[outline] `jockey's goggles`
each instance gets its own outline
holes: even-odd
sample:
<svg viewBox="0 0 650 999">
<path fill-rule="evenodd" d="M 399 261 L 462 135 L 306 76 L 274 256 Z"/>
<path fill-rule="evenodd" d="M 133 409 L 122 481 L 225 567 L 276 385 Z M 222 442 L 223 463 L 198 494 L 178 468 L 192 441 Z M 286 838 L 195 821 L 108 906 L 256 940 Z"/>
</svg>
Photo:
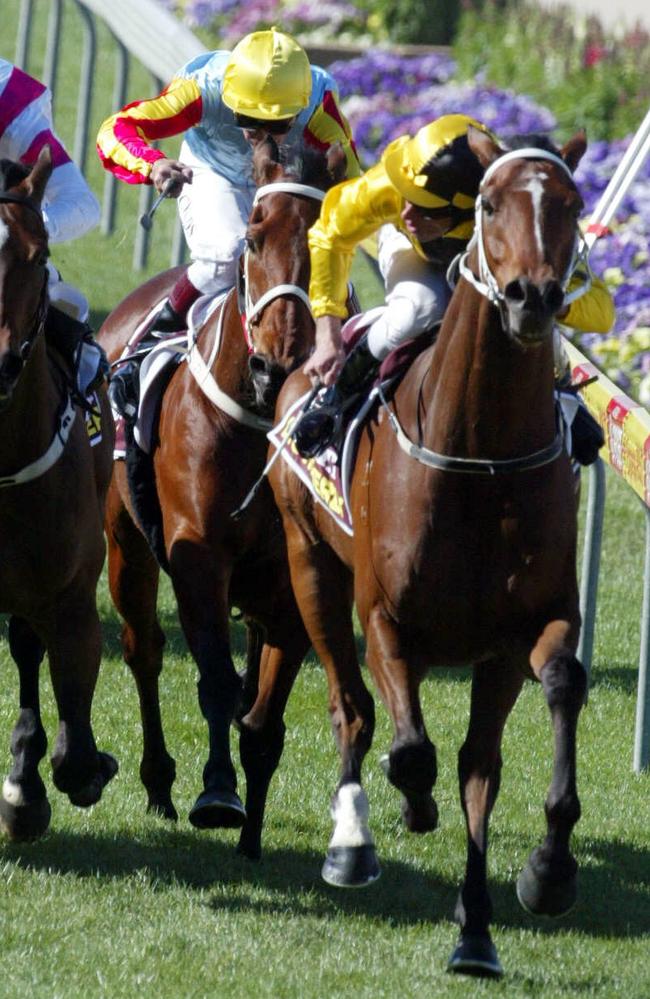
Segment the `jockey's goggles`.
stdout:
<svg viewBox="0 0 650 999">
<path fill-rule="evenodd" d="M 259 119 L 242 114 L 236 113 L 235 118 L 237 127 L 248 130 L 262 130 L 271 135 L 282 135 L 287 133 L 291 128 L 295 121 L 295 116 L 289 118 L 270 120 Z"/>
</svg>

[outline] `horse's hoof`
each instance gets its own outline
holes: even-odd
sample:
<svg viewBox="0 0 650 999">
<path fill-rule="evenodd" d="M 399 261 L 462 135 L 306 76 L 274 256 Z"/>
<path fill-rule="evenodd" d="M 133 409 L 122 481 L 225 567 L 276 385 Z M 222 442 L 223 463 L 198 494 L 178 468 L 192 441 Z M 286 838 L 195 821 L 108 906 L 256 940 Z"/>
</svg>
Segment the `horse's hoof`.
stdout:
<svg viewBox="0 0 650 999">
<path fill-rule="evenodd" d="M 246 820 L 246 812 L 244 806 L 236 792 L 208 790 L 202 793 L 197 799 L 188 816 L 191 824 L 200 829 L 223 828 L 240 828 Z"/>
<path fill-rule="evenodd" d="M 557 917 L 565 914 L 573 908 L 577 897 L 577 878 L 575 874 L 568 873 L 561 881 L 552 882 L 539 876 L 533 866 L 534 856 L 522 871 L 517 881 L 516 890 L 518 899 L 523 908 L 530 914 L 537 916 Z"/>
<path fill-rule="evenodd" d="M 69 800 L 74 806 L 84 808 L 92 806 L 100 800 L 103 790 L 118 772 L 119 766 L 115 757 L 110 753 L 98 751 L 99 766 L 98 771 L 85 787 L 73 792 L 68 793 Z"/>
<path fill-rule="evenodd" d="M 380 877 L 381 871 L 373 843 L 358 846 L 346 847 L 330 847 L 321 871 L 322 878 L 329 884 L 335 887 L 348 888 L 360 888 L 370 885 Z"/>
<path fill-rule="evenodd" d="M 17 805 L 10 803 L 5 797 L 3 788 L 3 795 L 0 799 L 0 829 L 11 840 L 15 842 L 22 842 L 40 838 L 46 831 L 49 825 L 51 816 L 51 806 L 46 796 L 26 804 Z"/>
<path fill-rule="evenodd" d="M 438 809 L 435 801 L 430 794 L 425 793 L 417 796 L 413 795 L 409 798 L 403 798 L 402 805 L 402 815 L 405 826 L 411 832 L 420 834 L 435 830 L 438 825 Z"/>
<path fill-rule="evenodd" d="M 171 800 L 172 799 L 165 795 L 157 796 L 153 795 L 149 797 L 147 808 L 147 813 L 163 819 L 176 822 L 178 819 L 178 813 Z"/>
<path fill-rule="evenodd" d="M 496 949 L 488 933 L 483 934 L 466 934 L 461 936 L 447 965 L 447 972 L 470 975 L 476 977 L 499 978 L 503 976 L 503 970 L 498 958 Z"/>
</svg>

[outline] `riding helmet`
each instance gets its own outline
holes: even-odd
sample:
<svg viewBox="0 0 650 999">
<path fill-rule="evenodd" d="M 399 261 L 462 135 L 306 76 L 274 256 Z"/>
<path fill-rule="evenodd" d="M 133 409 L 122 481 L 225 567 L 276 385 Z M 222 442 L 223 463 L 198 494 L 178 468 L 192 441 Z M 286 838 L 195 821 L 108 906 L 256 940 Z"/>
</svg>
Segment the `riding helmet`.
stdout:
<svg viewBox="0 0 650 999">
<path fill-rule="evenodd" d="M 308 105 L 312 87 L 312 78 L 309 60 L 304 50 L 292 37 L 272 28 L 247 35 L 233 49 L 223 77 L 222 98 L 225 104 L 237 114 L 242 114 L 264 120 L 272 120 L 293 117 Z"/>
</svg>

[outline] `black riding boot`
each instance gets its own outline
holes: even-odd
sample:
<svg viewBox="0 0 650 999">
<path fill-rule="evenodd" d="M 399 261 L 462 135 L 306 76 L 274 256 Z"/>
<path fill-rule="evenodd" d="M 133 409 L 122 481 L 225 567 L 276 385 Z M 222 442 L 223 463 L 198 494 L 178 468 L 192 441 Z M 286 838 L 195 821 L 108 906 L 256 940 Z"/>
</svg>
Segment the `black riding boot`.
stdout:
<svg viewBox="0 0 650 999">
<path fill-rule="evenodd" d="M 380 361 L 372 355 L 367 344 L 367 338 L 365 334 L 352 349 L 346 359 L 336 382 L 326 390 L 320 402 L 301 417 L 293 433 L 297 449 L 302 456 L 308 458 L 315 457 L 335 440 L 340 431 L 344 413 L 370 384 L 378 369 Z"/>
<path fill-rule="evenodd" d="M 97 373 L 93 382 L 87 386 L 87 391 L 91 391 L 98 386 L 108 377 L 110 369 L 106 355 L 100 344 L 95 340 L 92 329 L 88 323 L 77 320 L 50 303 L 46 315 L 44 330 L 46 341 L 58 350 L 70 367 L 76 378 L 79 362 L 79 353 L 84 343 L 89 344 L 96 355 Z"/>
<path fill-rule="evenodd" d="M 109 387 L 109 397 L 113 410 L 128 421 L 133 422 L 137 415 L 140 391 L 140 366 L 150 350 L 168 336 L 186 329 L 186 319 L 174 310 L 167 299 L 158 313 L 154 318 L 149 329 L 138 344 L 136 352 L 113 373 Z"/>
</svg>

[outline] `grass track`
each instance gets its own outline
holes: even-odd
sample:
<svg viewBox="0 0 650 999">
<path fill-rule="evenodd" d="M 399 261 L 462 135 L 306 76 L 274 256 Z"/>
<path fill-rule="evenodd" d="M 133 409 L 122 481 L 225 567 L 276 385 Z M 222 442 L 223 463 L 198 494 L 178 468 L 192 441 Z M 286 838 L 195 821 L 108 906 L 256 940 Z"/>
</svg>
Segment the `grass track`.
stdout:
<svg viewBox="0 0 650 999">
<path fill-rule="evenodd" d="M 424 684 L 425 716 L 438 749 L 440 830 L 421 839 L 407 835 L 400 823 L 397 797 L 380 772 L 377 760 L 391 738 L 385 711 L 379 709 L 377 732 L 364 774 L 384 877 L 366 892 L 340 893 L 320 882 L 319 870 L 330 833 L 327 803 L 336 783 L 337 757 L 329 729 L 324 675 L 313 659 L 304 666 L 289 705 L 286 750 L 270 795 L 263 862 L 251 865 L 234 854 L 235 833 L 197 833 L 185 817 L 199 790 L 206 736 L 196 701 L 195 668 L 186 653 L 168 583 L 163 583 L 160 606 L 168 643 L 161 693 L 168 743 L 179 767 L 175 798 L 181 817 L 176 828 L 146 816 L 138 771 L 141 740 L 134 685 L 119 655 L 119 626 L 102 581 L 101 607 L 106 648 L 93 711 L 97 741 L 120 758 L 121 772 L 98 806 L 81 813 L 54 791 L 52 829 L 42 842 L 18 847 L 0 842 L 0 932 L 3 946 L 0 997 L 144 999 L 365 997 L 453 997 L 485 995 L 646 999 L 650 994 L 648 947 L 650 923 L 649 777 L 631 773 L 641 595 L 643 517 L 633 494 L 610 474 L 592 691 L 579 729 L 579 786 L 584 811 L 573 841 L 581 867 L 579 900 L 574 912 L 554 923 L 534 921 L 519 909 L 513 881 L 544 829 L 542 805 L 551 773 L 551 729 L 540 688 L 527 683 L 506 729 L 502 791 L 491 824 L 490 868 L 495 938 L 507 976 L 500 985 L 446 977 L 444 967 L 457 935 L 451 916 L 464 862 L 465 838 L 456 786 L 456 755 L 465 731 L 469 697 L 468 672 L 439 672 Z M 155 218 L 156 251 L 147 274 L 134 274 L 129 267 L 137 199 L 135 191 L 123 191 L 116 235 L 107 241 L 97 232 L 54 252 L 57 265 L 90 296 L 97 322 L 132 287 L 166 264 L 173 209 L 166 205 Z M 66 33 L 56 111 L 59 132 L 71 144 L 79 34 L 74 9 L 65 3 Z M 17 709 L 17 680 L 4 639 L 0 643 L 0 672 L 4 694 L 0 708 L 0 772 L 7 771 L 9 734 Z M 97 123 L 110 109 L 112 59 L 105 35 L 100 33 L 100 82 L 93 112 Z M 50 683 L 44 671 L 44 720 L 52 743 L 56 727 Z M 359 266 L 354 277 L 366 304 L 377 294 L 372 277 Z M 48 4 L 38 0 L 34 52 L 43 30 Z M 149 92 L 147 76 L 134 73 L 130 97 Z M 2 11 L 11 26 L 18 8 L 17 0 L 3 0 Z M 0 54 L 13 57 L 13 31 L 0 38 Z M 103 178 L 93 160 L 89 179 L 99 193 Z M 234 641 L 241 652 L 243 638 L 235 625 Z M 51 791 L 48 767 L 42 773 Z"/>
</svg>

